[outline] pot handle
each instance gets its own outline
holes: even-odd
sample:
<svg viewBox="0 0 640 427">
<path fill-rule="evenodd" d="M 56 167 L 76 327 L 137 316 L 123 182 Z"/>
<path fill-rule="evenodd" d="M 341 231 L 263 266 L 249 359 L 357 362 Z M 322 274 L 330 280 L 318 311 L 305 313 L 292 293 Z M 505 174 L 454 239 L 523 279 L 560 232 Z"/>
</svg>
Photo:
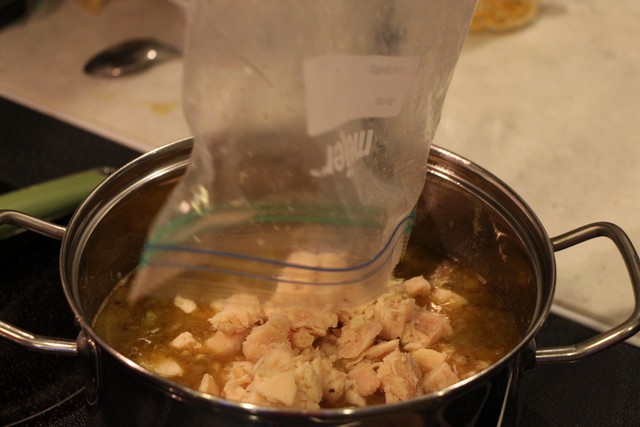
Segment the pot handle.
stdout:
<svg viewBox="0 0 640 427">
<path fill-rule="evenodd" d="M 31 216 L 21 212 L 10 210 L 0 210 L 0 225 L 9 225 L 32 231 L 56 239 L 61 240 L 64 236 L 66 228 Z"/>
<path fill-rule="evenodd" d="M 628 272 L 633 290 L 635 304 L 633 312 L 627 320 L 615 327 L 594 337 L 575 345 L 563 346 L 538 349 L 535 354 L 535 361 L 540 364 L 549 363 L 572 362 L 597 353 L 630 337 L 640 330 L 640 259 L 629 238 L 621 228 L 614 224 L 606 222 L 599 222 L 584 226 L 551 239 L 552 246 L 554 251 L 560 251 L 596 237 L 606 237 L 612 240 L 620 252 Z"/>
<path fill-rule="evenodd" d="M 49 181 L 9 193 L 0 195 L 0 238 L 4 238 L 14 234 L 22 229 L 30 230 L 49 237 L 61 240 L 64 236 L 66 228 L 37 218 L 32 215 L 48 218 L 55 218 L 71 213 L 106 176 L 113 172 L 113 168 L 103 167 L 92 169 Z M 33 350 L 53 354 L 78 355 L 78 344 L 76 340 L 52 338 L 36 335 L 0 320 L 0 336 Z"/>
<path fill-rule="evenodd" d="M 52 338 L 35 335 L 0 320 L 0 336 L 8 339 L 13 342 L 33 350 L 46 353 L 64 355 L 70 355 L 74 356 L 78 354 L 77 340 Z"/>
<path fill-rule="evenodd" d="M 42 352 L 56 354 L 73 355 L 77 355 L 77 345 L 76 340 L 51 338 L 33 334 L 0 320 L 0 336 L 30 349 Z M 5 225 L 11 225 L 36 232 L 52 238 L 62 239 L 66 229 L 64 227 L 35 218 L 20 212 L 9 210 L 0 210 L 0 224 Z"/>
</svg>

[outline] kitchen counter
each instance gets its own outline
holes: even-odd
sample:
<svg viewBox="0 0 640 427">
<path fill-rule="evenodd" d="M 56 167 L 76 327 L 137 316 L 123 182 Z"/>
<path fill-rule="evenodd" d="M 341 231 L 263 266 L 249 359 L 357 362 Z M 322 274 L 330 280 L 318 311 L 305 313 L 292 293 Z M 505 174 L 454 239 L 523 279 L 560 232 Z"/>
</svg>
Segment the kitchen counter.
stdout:
<svg viewBox="0 0 640 427">
<path fill-rule="evenodd" d="M 622 0 L 613 5 L 598 0 L 572 1 L 543 1 L 538 19 L 526 29 L 502 34 L 471 34 L 466 42 L 445 103 L 441 123 L 434 142 L 487 168 L 518 192 L 537 214 L 551 237 L 588 223 L 603 220 L 619 224 L 640 247 L 640 146 L 637 142 L 640 126 L 640 3 L 633 0 Z M 140 153 L 190 135 L 181 111 L 181 60 L 172 61 L 142 74 L 118 80 L 93 79 L 82 74 L 82 64 L 92 53 L 109 44 L 132 36 L 154 36 L 180 45 L 185 25 L 183 11 L 168 2 L 154 0 L 110 1 L 99 13 L 90 12 L 75 1 L 65 1 L 46 15 L 9 27 L 0 32 L 0 96 L 54 117 Z M 633 293 L 620 256 L 608 240 L 598 239 L 558 253 L 558 282 L 553 312 L 600 330 L 624 320 L 633 310 Z M 3 140 L 2 145 L 22 142 Z"/>
<path fill-rule="evenodd" d="M 622 227 L 640 248 L 640 143 L 640 25 L 640 3 L 632 0 L 616 2 L 615 6 L 597 0 L 579 1 L 543 1 L 540 16 L 534 24 L 519 31 L 497 35 L 473 35 L 468 38 L 449 90 L 437 136 L 434 142 L 468 158 L 488 169 L 519 193 L 536 213 L 551 237 L 592 222 L 609 221 Z M 632 313 L 633 293 L 621 258 L 611 243 L 603 238 L 557 253 L 557 286 L 554 311 L 599 329 L 622 321 Z M 637 336 L 631 342 L 640 343 Z"/>
</svg>

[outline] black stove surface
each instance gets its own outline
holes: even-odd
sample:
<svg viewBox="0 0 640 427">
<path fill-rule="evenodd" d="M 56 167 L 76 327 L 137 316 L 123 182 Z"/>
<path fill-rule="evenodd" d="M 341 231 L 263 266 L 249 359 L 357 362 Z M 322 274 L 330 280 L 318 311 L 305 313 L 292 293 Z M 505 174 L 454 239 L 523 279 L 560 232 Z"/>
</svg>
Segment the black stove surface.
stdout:
<svg viewBox="0 0 640 427">
<path fill-rule="evenodd" d="M 519 394 L 521 405 L 520 426 L 636 426 L 640 417 L 640 349 L 626 344 L 621 344 L 575 364 L 537 366 L 524 376 Z M 121 166 L 140 154 L 0 98 L 0 193 L 96 166 Z M 39 426 L 85 426 L 87 421 L 82 390 L 85 367 L 75 357 L 55 356 L 33 352 L 0 338 L 0 425 Z M 74 339 L 78 332 L 73 315 L 66 302 L 58 274 L 59 241 L 26 232 L 0 241 L 0 319 L 39 335 Z M 550 315 L 536 339 L 538 346 L 574 344 L 593 335 L 593 331 L 560 317 Z M 67 219 L 63 218 L 58 221 L 63 225 Z"/>
<path fill-rule="evenodd" d="M 74 338 L 77 334 L 73 315 L 66 302 L 58 277 L 57 259 L 60 242 L 30 233 L 23 234 L 0 241 L 0 257 L 2 264 L 0 271 L 0 281 L 2 288 L 0 295 L 0 319 L 15 326 L 40 335 L 63 338 Z M 58 418 L 67 417 L 75 408 L 70 404 L 76 402 L 76 408 L 82 408 L 77 403 L 83 383 L 84 368 L 77 358 L 44 354 L 31 351 L 4 340 L 0 340 L 0 382 L 0 403 L 0 422 L 4 425 L 33 417 L 32 424 L 37 425 L 38 419 L 50 419 L 51 415 L 32 417 L 55 407 Z"/>
</svg>

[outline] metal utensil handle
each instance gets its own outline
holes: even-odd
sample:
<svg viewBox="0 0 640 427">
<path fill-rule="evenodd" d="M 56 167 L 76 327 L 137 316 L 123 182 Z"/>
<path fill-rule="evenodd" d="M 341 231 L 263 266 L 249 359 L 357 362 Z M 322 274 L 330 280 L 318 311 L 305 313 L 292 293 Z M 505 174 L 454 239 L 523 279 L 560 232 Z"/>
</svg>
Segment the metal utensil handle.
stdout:
<svg viewBox="0 0 640 427">
<path fill-rule="evenodd" d="M 77 340 L 52 338 L 36 335 L 21 329 L 0 320 L 0 336 L 8 339 L 18 344 L 37 351 L 54 354 L 77 355 Z M 42 234 L 46 236 L 58 239 L 62 239 L 66 229 L 61 226 L 53 224 L 47 222 L 16 211 L 8 210 L 0 210 L 0 225 L 4 224 L 8 224 L 16 226 Z"/>
<path fill-rule="evenodd" d="M 594 337 L 575 345 L 563 346 L 538 349 L 535 355 L 536 363 L 548 363 L 571 362 L 597 353 L 630 337 L 640 330 L 640 259 L 630 240 L 624 231 L 613 223 L 602 222 L 587 225 L 551 239 L 554 251 L 562 250 L 596 237 L 607 237 L 613 241 L 621 254 L 629 275 L 634 295 L 634 309 L 629 318 L 619 325 Z"/>
</svg>

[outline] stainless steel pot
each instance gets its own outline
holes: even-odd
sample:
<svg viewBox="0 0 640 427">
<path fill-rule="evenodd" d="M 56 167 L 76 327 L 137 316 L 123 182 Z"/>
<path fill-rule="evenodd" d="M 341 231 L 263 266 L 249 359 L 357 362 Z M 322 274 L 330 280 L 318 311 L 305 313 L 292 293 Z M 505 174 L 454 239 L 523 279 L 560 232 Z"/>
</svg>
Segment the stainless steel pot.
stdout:
<svg viewBox="0 0 640 427">
<path fill-rule="evenodd" d="M 60 274 L 65 293 L 81 330 L 76 341 L 37 336 L 0 321 L 0 335 L 35 350 L 57 354 L 78 355 L 87 361 L 86 395 L 92 423 L 98 425 L 319 425 L 513 425 L 514 405 L 504 403 L 513 400 L 520 375 L 537 364 L 574 361 L 603 350 L 635 334 L 640 328 L 640 261 L 629 239 L 619 227 L 609 223 L 591 224 L 551 239 L 535 215 L 520 197 L 493 175 L 469 161 L 438 147 L 431 150 L 427 183 L 417 207 L 417 217 L 410 245 L 423 245 L 457 258 L 484 277 L 511 309 L 522 333 L 522 340 L 507 356 L 483 372 L 446 389 L 402 403 L 359 408 L 306 411 L 266 408 L 220 400 L 186 388 L 141 368 L 114 350 L 91 326 L 97 311 L 118 280 L 135 268 L 149 224 L 188 163 L 192 145 L 189 139 L 165 146 L 142 156 L 114 173 L 95 189 L 76 211 L 66 229 L 14 211 L 0 211 L 0 224 L 12 224 L 62 240 L 60 259 Z M 555 252 L 599 236 L 607 237 L 615 243 L 627 267 L 635 298 L 635 308 L 630 318 L 620 325 L 577 345 L 536 349 L 534 338 L 549 313 L 555 289 Z"/>
</svg>

